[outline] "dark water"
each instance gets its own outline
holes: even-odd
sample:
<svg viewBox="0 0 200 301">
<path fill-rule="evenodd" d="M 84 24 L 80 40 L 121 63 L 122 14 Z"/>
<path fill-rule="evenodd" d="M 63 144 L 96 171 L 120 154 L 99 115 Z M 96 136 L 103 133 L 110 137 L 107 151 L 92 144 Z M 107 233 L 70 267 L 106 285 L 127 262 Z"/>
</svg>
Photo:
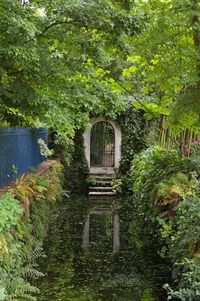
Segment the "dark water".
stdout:
<svg viewBox="0 0 200 301">
<path fill-rule="evenodd" d="M 154 301 L 150 298 L 145 299 L 145 293 L 148 298 L 148 286 L 144 271 L 140 271 L 140 263 L 138 263 L 133 251 L 123 246 L 122 240 L 119 234 L 119 227 L 120 210 L 116 210 L 117 205 L 117 201 L 112 205 L 100 205 L 90 204 L 88 199 L 79 197 L 71 199 L 67 199 L 61 205 L 53 217 L 52 224 L 45 246 L 45 250 L 47 257 L 41 263 L 42 270 L 45 274 L 44 278 L 40 280 L 39 286 L 41 290 L 38 300 L 43 301 L 130 301 Z M 120 220 L 120 227 L 122 228 L 123 220 Z M 119 242 L 121 243 L 120 249 Z"/>
</svg>

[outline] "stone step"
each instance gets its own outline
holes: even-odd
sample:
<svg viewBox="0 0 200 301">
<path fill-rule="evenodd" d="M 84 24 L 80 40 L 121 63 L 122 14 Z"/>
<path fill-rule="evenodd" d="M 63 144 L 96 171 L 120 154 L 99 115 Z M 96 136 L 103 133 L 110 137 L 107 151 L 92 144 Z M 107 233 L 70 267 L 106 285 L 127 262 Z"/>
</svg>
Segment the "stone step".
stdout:
<svg viewBox="0 0 200 301">
<path fill-rule="evenodd" d="M 98 208 L 95 210 L 90 211 L 90 214 L 100 215 L 104 214 L 102 215 L 108 214 L 106 215 L 111 215 L 113 214 L 113 210 L 109 207 L 104 207 L 104 208 L 102 207 L 100 208 Z"/>
<path fill-rule="evenodd" d="M 99 197 L 99 195 L 94 195 L 90 197 L 90 199 L 92 202 L 93 203 L 98 205 L 109 204 L 109 205 L 114 201 L 112 200 L 111 202 L 110 196 L 104 196 L 104 198 L 100 197 L 102 196 Z"/>
<path fill-rule="evenodd" d="M 106 181 L 108 180 L 103 181 L 101 180 L 97 180 L 96 183 L 99 184 L 107 184 L 112 185 L 112 181 Z"/>
<path fill-rule="evenodd" d="M 96 192 L 92 191 L 94 192 L 89 192 L 89 196 L 111 196 L 116 195 L 116 192 L 111 191 L 113 192 L 99 191 L 94 191 Z"/>
<path fill-rule="evenodd" d="M 103 191 L 108 190 L 112 190 L 112 187 L 106 186 L 92 186 L 88 188 L 90 189 L 88 190 L 105 190 Z"/>
<path fill-rule="evenodd" d="M 96 207 L 91 209 L 92 210 L 101 210 L 101 208 L 103 208 L 112 209 L 113 207 L 113 205 L 111 201 L 110 204 L 95 204 Z"/>
<path fill-rule="evenodd" d="M 90 176 L 95 177 L 114 177 L 115 175 L 115 173 L 90 173 Z"/>
<path fill-rule="evenodd" d="M 112 181 L 113 179 L 113 177 L 105 176 L 96 176 L 95 179 L 97 180 L 108 181 Z"/>
<path fill-rule="evenodd" d="M 116 202 L 113 202 L 114 197 L 117 197 L 114 195 L 112 196 L 106 196 L 110 199 L 109 200 L 108 202 L 105 202 L 105 195 L 104 197 L 94 196 L 89 196 L 90 201 L 92 206 L 94 207 L 90 209 L 94 209 L 94 210 L 102 208 L 108 208 L 112 209 L 115 203 Z M 101 200 L 98 199 L 101 198 Z"/>
<path fill-rule="evenodd" d="M 105 180 L 103 179 L 108 180 L 112 180 L 114 177 L 114 173 L 113 175 L 111 174 L 100 174 L 98 175 L 90 174 L 90 177 L 97 179 L 98 179 L 102 180 L 101 179 Z"/>
</svg>

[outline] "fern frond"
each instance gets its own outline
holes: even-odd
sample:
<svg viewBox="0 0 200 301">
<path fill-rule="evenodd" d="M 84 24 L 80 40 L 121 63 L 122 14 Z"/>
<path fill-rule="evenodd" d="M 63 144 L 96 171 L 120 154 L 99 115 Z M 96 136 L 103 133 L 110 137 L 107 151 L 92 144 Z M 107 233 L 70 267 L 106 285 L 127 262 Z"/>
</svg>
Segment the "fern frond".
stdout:
<svg viewBox="0 0 200 301">
<path fill-rule="evenodd" d="M 45 275 L 33 267 L 34 266 L 30 264 L 28 265 L 23 268 L 22 269 L 21 273 L 19 274 L 23 277 L 35 280 L 39 278 L 44 276 Z"/>
</svg>

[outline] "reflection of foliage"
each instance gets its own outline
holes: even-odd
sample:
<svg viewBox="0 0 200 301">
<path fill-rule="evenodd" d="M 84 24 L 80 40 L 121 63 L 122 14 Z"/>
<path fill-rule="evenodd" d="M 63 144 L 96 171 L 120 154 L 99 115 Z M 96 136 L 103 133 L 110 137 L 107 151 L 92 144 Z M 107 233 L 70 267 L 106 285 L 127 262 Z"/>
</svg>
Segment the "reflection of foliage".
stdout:
<svg viewBox="0 0 200 301">
<path fill-rule="evenodd" d="M 112 214 L 108 214 L 104 215 L 103 213 L 101 214 L 97 214 L 93 213 L 95 214 L 90 214 L 90 244 L 91 242 L 90 251 L 93 252 L 99 252 L 97 253 L 105 252 L 105 249 L 108 253 L 112 251 L 112 243 L 113 233 L 112 218 Z"/>
<path fill-rule="evenodd" d="M 121 204 L 120 214 L 121 244 L 124 250 L 124 258 L 129 262 L 129 266 L 125 268 L 129 271 L 131 268 L 133 274 L 138 274 L 138 278 L 142 278 L 143 282 L 142 290 L 140 293 L 140 298 L 142 297 L 144 290 L 148 288 L 153 290 L 153 295 L 161 297 L 158 300 L 165 300 L 165 296 L 162 290 L 163 279 L 167 279 L 168 275 L 167 270 L 168 268 L 166 263 L 163 259 L 158 256 L 157 252 L 159 244 L 158 245 L 157 234 L 153 232 L 153 226 L 147 218 L 147 216 L 143 216 L 141 211 L 142 207 L 140 202 L 137 197 L 133 196 L 129 196 L 128 198 L 119 200 Z M 133 270 L 136 269 L 137 273 Z"/>
<path fill-rule="evenodd" d="M 83 221 L 86 221 L 88 203 L 86 198 L 74 197 L 62 203 L 59 211 L 57 211 L 50 229 L 50 234 L 46 246 L 46 250 L 48 257 L 43 264 L 43 269 L 47 274 L 41 285 L 41 290 L 40 301 L 63 301 L 70 300 L 83 301 L 87 300 L 94 301 L 102 301 L 106 300 L 115 301 L 123 301 L 140 300 L 144 290 L 149 284 L 139 271 L 142 267 L 138 264 L 133 255 L 128 249 L 113 255 L 110 247 L 109 252 L 104 235 L 108 238 L 111 248 L 113 243 L 109 241 L 112 239 L 112 229 L 111 215 L 105 218 L 98 218 L 94 215 L 91 223 L 91 227 L 101 227 L 98 232 L 99 236 L 99 244 L 90 248 L 90 253 L 84 254 L 81 248 L 81 242 L 83 230 Z"/>
<path fill-rule="evenodd" d="M 113 276 L 114 277 L 110 277 L 106 280 L 103 280 L 102 286 L 101 290 L 113 292 L 113 296 L 111 300 L 116 301 L 133 301 L 141 295 L 144 287 L 145 286 L 144 281 L 141 277 L 142 276 L 136 273 L 137 272 L 130 274 L 126 273 L 120 274 L 120 271 L 119 273 Z"/>
<path fill-rule="evenodd" d="M 82 256 L 79 248 L 77 245 L 77 241 L 80 245 L 80 241 L 82 233 L 82 225 L 80 221 L 85 213 L 88 203 L 85 198 L 76 199 L 72 198 L 65 202 L 65 200 L 61 203 L 53 218 L 46 246 L 47 259 L 41 263 L 45 272 L 46 276 L 40 286 L 41 289 L 40 300 L 64 301 L 69 299 L 75 301 L 94 300 L 91 295 L 87 287 L 80 287 L 80 279 L 76 280 L 80 273 L 77 269 L 76 264 L 81 264 L 82 260 Z M 88 273 L 83 277 L 86 282 Z M 79 261 L 76 261 L 78 257 Z"/>
</svg>

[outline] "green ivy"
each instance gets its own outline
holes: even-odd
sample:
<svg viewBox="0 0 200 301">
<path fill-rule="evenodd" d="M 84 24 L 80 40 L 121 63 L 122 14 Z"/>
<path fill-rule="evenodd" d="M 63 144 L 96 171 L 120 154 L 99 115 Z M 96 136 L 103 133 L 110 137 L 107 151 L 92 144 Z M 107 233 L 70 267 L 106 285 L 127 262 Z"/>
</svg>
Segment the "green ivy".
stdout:
<svg viewBox="0 0 200 301">
<path fill-rule="evenodd" d="M 70 163 L 63 160 L 63 163 L 65 167 L 65 171 L 66 187 L 70 192 L 75 193 L 79 192 L 79 194 L 83 193 L 83 194 L 87 192 L 88 183 L 87 185 L 86 180 L 88 178 L 89 172 L 87 162 L 85 156 L 84 147 L 83 134 L 83 130 L 79 130 L 78 132 L 77 130 L 73 141 L 74 142 L 73 149 L 71 153 L 71 158 Z M 62 158 L 64 158 L 66 149 L 62 154 Z"/>
<path fill-rule="evenodd" d="M 118 122 L 121 128 L 122 134 L 121 156 L 122 158 L 120 164 L 120 171 L 123 175 L 127 173 L 130 169 L 131 165 L 131 162 L 135 154 L 139 153 L 142 149 L 146 148 L 145 132 L 146 120 L 144 117 L 144 113 L 142 110 L 136 109 L 130 104 L 128 104 L 125 110 L 121 112 L 118 118 Z"/>
</svg>

